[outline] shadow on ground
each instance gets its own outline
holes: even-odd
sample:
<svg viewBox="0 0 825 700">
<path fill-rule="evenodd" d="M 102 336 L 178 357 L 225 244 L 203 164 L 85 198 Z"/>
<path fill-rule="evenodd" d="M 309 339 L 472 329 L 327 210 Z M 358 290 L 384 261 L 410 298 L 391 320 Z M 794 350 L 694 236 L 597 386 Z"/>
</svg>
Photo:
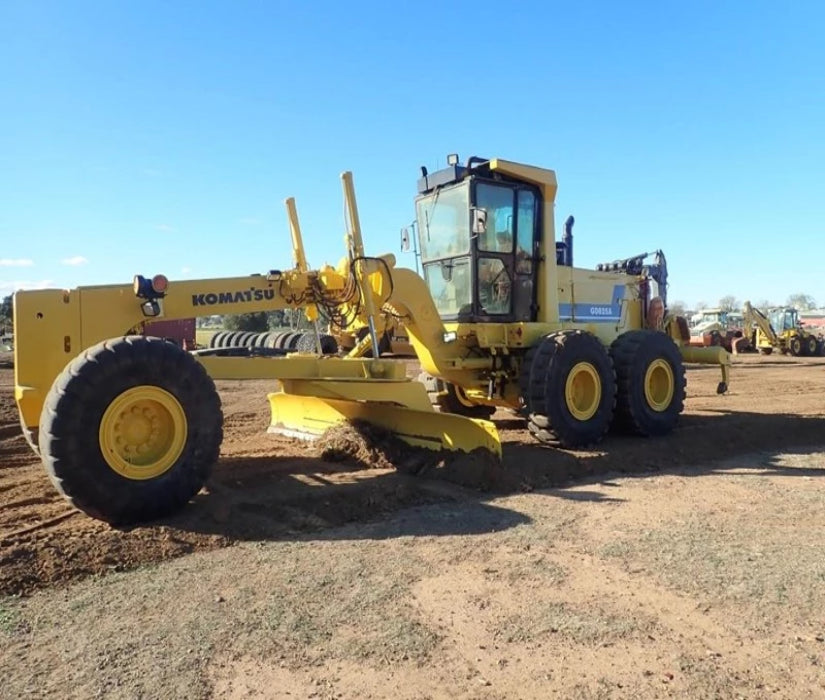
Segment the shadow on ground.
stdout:
<svg viewBox="0 0 825 700">
<path fill-rule="evenodd" d="M 637 476 L 664 473 L 700 475 L 729 471 L 731 459 L 748 455 L 748 463 L 762 465 L 763 472 L 794 476 L 825 476 L 825 469 L 772 465 L 771 454 L 794 452 L 803 453 L 825 448 L 825 417 L 805 417 L 793 415 L 712 411 L 705 415 L 684 416 L 678 430 L 664 438 L 644 438 L 611 434 L 592 451 L 560 450 L 525 441 L 524 423 L 516 418 L 497 421 L 503 440 L 503 463 L 495 480 L 479 474 L 479 483 L 475 485 L 465 472 L 457 484 L 450 470 L 429 470 L 423 477 L 385 470 L 354 470 L 353 464 L 306 459 L 267 457 L 224 459 L 217 467 L 207 493 L 201 493 L 183 513 L 164 523 L 183 530 L 222 535 L 234 540 L 281 539 L 300 536 L 329 537 L 327 530 L 347 523 L 383 520 L 404 509 L 448 502 L 461 503 L 462 517 L 432 518 L 421 512 L 416 520 L 382 531 L 380 536 L 427 535 L 467 535 L 510 527 L 526 522 L 526 517 L 495 504 L 492 499 L 504 495 L 542 490 L 549 496 L 579 500 L 620 500 L 595 492 L 570 491 L 568 487 L 604 482 L 614 475 Z M 376 537 L 378 531 L 371 527 L 363 531 L 364 538 Z"/>
<path fill-rule="evenodd" d="M 510 418 L 499 423 L 505 456 L 495 479 L 480 469 L 480 483 L 474 487 L 470 471 L 429 468 L 420 476 L 389 469 L 369 469 L 340 462 L 326 462 L 308 448 L 306 457 L 277 456 L 277 441 L 273 441 L 273 455 L 221 459 L 207 487 L 176 517 L 125 530 L 111 528 L 80 513 L 67 511 L 69 517 L 10 538 L 0 549 L 0 594 L 21 594 L 88 576 L 120 571 L 242 541 L 276 541 L 358 539 L 369 540 L 411 536 L 471 536 L 509 529 L 530 522 L 530 518 L 495 498 L 504 495 L 538 491 L 542 497 L 588 502 L 621 501 L 621 490 L 606 494 L 604 486 L 620 475 L 642 478 L 663 472 L 691 476 L 731 472 L 812 477 L 825 476 L 825 470 L 805 463 L 804 455 L 825 449 L 825 416 L 803 417 L 794 415 L 709 411 L 684 416 L 680 427 L 666 438 L 646 439 L 610 434 L 595 450 L 573 451 L 548 448 L 529 441 L 521 422 Z M 801 455 L 792 468 L 775 456 L 790 453 Z M 43 488 L 50 488 L 43 476 Z"/>
</svg>

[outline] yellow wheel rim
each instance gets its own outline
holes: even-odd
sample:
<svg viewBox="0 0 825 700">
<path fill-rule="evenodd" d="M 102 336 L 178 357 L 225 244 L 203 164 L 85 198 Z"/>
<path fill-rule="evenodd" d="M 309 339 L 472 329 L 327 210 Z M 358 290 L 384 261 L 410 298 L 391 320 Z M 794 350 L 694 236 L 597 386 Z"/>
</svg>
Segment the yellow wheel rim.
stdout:
<svg viewBox="0 0 825 700">
<path fill-rule="evenodd" d="M 645 397 L 648 404 L 654 411 L 663 412 L 671 405 L 675 391 L 675 384 L 673 371 L 669 363 L 662 359 L 655 359 L 647 368 L 644 379 L 644 385 Z"/>
<path fill-rule="evenodd" d="M 185 413 L 180 403 L 172 394 L 157 386 L 144 385 L 128 389 L 113 400 L 104 413 L 99 430 L 99 442 L 102 454 L 112 470 L 123 477 L 135 480 L 146 480 L 160 476 L 174 465 L 183 451 L 187 438 L 187 423 Z"/>
<path fill-rule="evenodd" d="M 601 381 L 597 369 L 589 362 L 579 362 L 571 370 L 567 377 L 565 389 L 565 399 L 567 408 L 572 416 L 578 420 L 585 421 L 593 417 L 597 411 L 601 400 L 602 392 Z"/>
</svg>

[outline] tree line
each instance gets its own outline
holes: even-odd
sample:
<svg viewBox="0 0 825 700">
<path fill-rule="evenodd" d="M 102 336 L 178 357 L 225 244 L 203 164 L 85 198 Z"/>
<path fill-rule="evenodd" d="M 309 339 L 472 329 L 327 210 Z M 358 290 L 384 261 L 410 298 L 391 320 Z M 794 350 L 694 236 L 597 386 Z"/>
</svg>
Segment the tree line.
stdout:
<svg viewBox="0 0 825 700">
<path fill-rule="evenodd" d="M 818 308 L 817 302 L 813 296 L 802 293 L 797 293 L 789 296 L 784 304 L 800 311 L 810 311 Z M 719 308 L 725 311 L 741 311 L 742 303 L 735 295 L 727 295 L 720 298 L 715 308 Z M 678 300 L 669 304 L 669 312 L 678 315 L 686 315 L 689 310 L 686 303 Z M 752 303 L 757 308 L 762 310 L 775 307 L 780 305 L 767 299 L 762 299 Z M 710 307 L 706 301 L 699 301 L 692 310 L 697 312 Z"/>
</svg>

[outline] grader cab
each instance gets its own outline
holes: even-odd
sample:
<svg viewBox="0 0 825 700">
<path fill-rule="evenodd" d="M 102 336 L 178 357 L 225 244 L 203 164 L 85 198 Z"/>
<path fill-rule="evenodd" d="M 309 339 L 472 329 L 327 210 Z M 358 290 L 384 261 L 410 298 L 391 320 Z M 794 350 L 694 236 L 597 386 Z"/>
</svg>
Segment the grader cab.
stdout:
<svg viewBox="0 0 825 700">
<path fill-rule="evenodd" d="M 341 175 L 348 220 L 346 256 L 335 266 L 308 268 L 294 200 L 286 200 L 295 267 L 244 277 L 171 282 L 163 275 L 135 277 L 133 284 L 19 292 L 15 295 L 15 394 L 25 435 L 41 457 L 56 488 L 86 514 L 117 524 L 153 519 L 180 509 L 201 489 L 218 457 L 222 436 L 222 413 L 213 378 L 277 378 L 280 387 L 269 394 L 272 432 L 314 438 L 342 421 L 363 421 L 380 426 L 411 445 L 450 452 L 483 450 L 500 457 L 501 445 L 491 415 L 498 406 L 517 411 L 538 441 L 572 449 L 600 441 L 613 421 L 639 435 L 663 435 L 674 429 L 685 399 L 684 361 L 720 364 L 725 391 L 730 356 L 719 348 L 691 348 L 685 320 L 668 314 L 666 304 L 667 270 L 662 252 L 603 263 L 591 270 L 572 267 L 572 219 L 561 242 L 555 240 L 553 210 L 557 182 L 553 171 L 496 159 L 471 158 L 464 167 L 452 160 L 448 170 L 422 174 L 416 206 L 424 275 L 396 266 L 394 255 L 365 255 L 351 173 Z M 322 336 L 295 348 L 258 338 L 239 347 L 224 346 L 191 352 L 140 332 L 149 321 L 300 307 L 313 322 L 320 318 L 354 333 L 363 328 L 371 358 L 325 354 Z M 423 369 L 418 381 L 407 378 L 405 363 L 383 357 L 379 338 L 388 317 L 402 323 Z"/>
</svg>

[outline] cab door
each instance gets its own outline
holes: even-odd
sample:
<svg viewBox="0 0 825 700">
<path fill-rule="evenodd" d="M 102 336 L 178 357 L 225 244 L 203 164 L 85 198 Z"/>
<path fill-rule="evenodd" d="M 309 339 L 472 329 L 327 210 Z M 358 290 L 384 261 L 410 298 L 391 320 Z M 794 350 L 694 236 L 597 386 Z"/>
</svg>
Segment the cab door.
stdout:
<svg viewBox="0 0 825 700">
<path fill-rule="evenodd" d="M 514 281 L 513 304 L 514 321 L 536 321 L 537 315 L 535 273 L 536 266 L 535 262 L 539 239 L 537 224 L 540 220 L 537 194 L 531 189 L 518 189 L 516 193 L 516 245 L 514 263 Z"/>
<path fill-rule="evenodd" d="M 535 253 L 537 245 L 538 199 L 534 190 L 526 186 L 479 180 L 475 187 L 474 200 L 476 209 L 484 210 L 485 227 L 474 236 L 475 270 L 475 315 L 478 321 L 498 322 L 533 321 L 536 317 L 535 294 Z"/>
</svg>

